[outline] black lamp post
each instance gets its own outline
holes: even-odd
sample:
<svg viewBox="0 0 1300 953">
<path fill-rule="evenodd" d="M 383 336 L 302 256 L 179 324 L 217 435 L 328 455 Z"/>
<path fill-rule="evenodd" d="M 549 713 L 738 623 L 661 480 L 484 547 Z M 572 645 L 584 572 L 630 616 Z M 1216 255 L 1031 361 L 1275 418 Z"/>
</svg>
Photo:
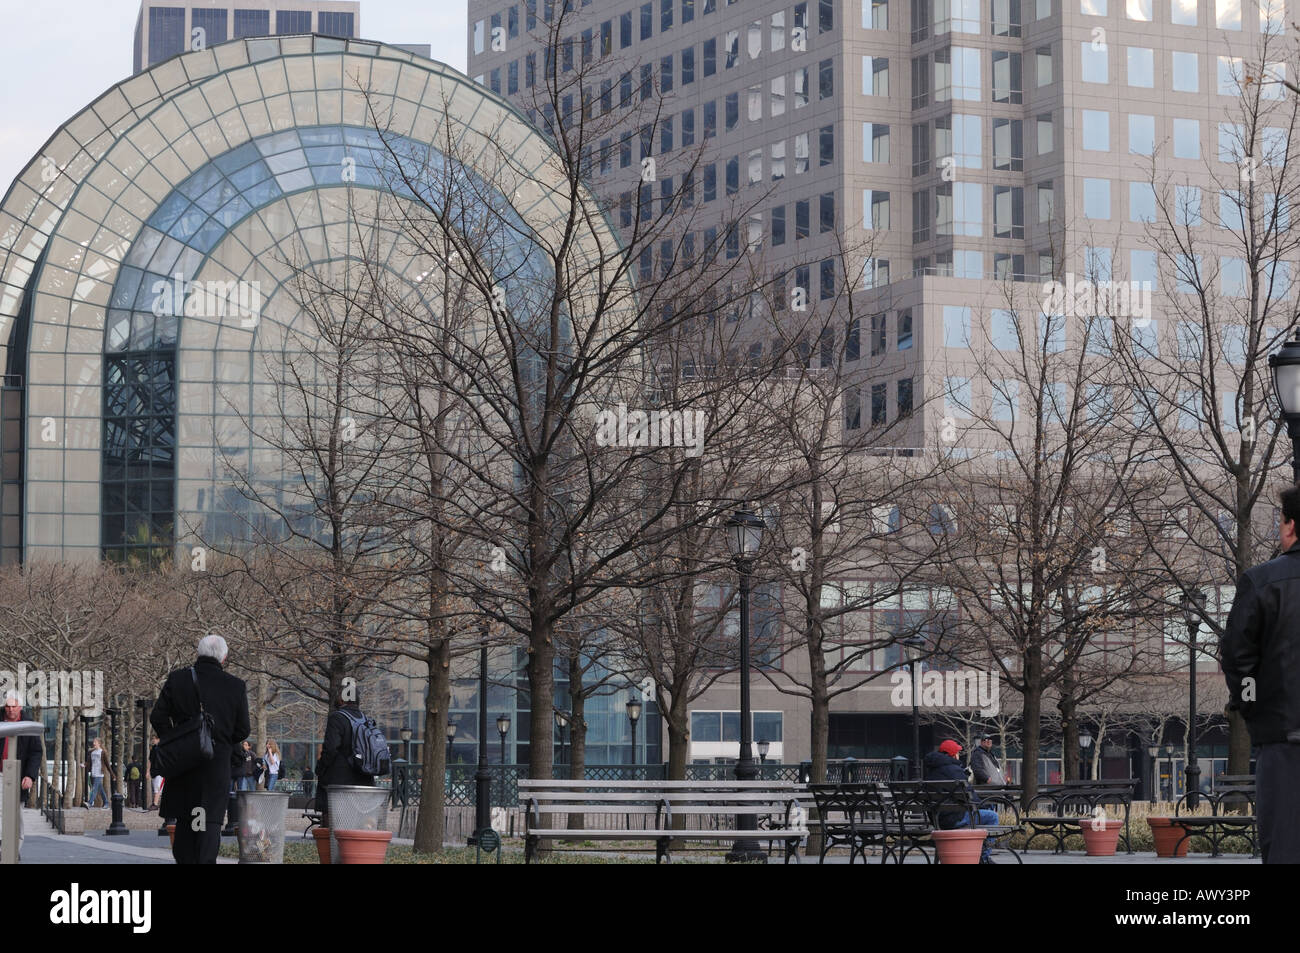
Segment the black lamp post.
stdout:
<svg viewBox="0 0 1300 953">
<path fill-rule="evenodd" d="M 84 728 L 84 743 L 83 766 L 81 774 L 87 785 L 86 805 L 90 806 L 91 790 L 91 781 L 89 775 L 91 760 L 92 741 L 90 731 L 91 726 L 96 719 L 92 716 L 84 714 L 79 716 Z"/>
<path fill-rule="evenodd" d="M 913 747 L 912 758 L 913 778 L 919 780 L 922 774 L 921 767 L 921 752 L 919 726 L 919 713 L 917 667 L 926 644 L 924 639 L 917 634 L 903 640 L 911 676 Z"/>
<path fill-rule="evenodd" d="M 1089 728 L 1085 727 L 1080 729 L 1078 738 L 1081 754 L 1081 763 L 1080 780 L 1086 780 L 1089 751 L 1094 739 Z"/>
<path fill-rule="evenodd" d="M 455 722 L 449 719 L 447 725 L 446 733 L 447 739 L 447 763 L 450 768 L 453 752 L 453 743 L 457 730 L 457 726 Z"/>
<path fill-rule="evenodd" d="M 403 806 L 407 804 L 409 792 L 409 778 L 411 758 L 411 740 L 413 736 L 413 730 L 408 726 L 403 726 L 399 731 L 399 737 L 403 744 L 404 752 L 402 770 L 402 776 L 400 780 L 400 795 Z"/>
<path fill-rule="evenodd" d="M 140 720 L 141 742 L 141 759 L 139 803 L 140 808 L 147 809 L 151 793 L 148 779 L 149 771 L 149 755 L 148 736 L 150 712 L 153 702 L 149 699 L 137 699 L 135 703 L 141 710 Z"/>
<path fill-rule="evenodd" d="M 475 775 L 475 806 L 476 824 L 475 829 L 468 839 L 468 843 L 472 846 L 478 843 L 479 834 L 490 829 L 491 823 L 490 805 L 491 795 L 490 773 L 488 768 L 487 739 L 487 675 L 488 653 L 486 640 L 487 632 L 485 627 L 479 655 L 478 735 L 477 768 Z"/>
<path fill-rule="evenodd" d="M 1198 632 L 1206 604 L 1206 593 L 1198 589 L 1189 591 L 1184 595 L 1181 608 L 1189 634 L 1189 715 L 1187 731 L 1187 753 L 1186 780 L 1189 808 L 1195 810 L 1199 804 L 1199 767 L 1196 748 L 1196 661 Z"/>
<path fill-rule="evenodd" d="M 633 690 L 633 695 L 626 704 L 626 709 L 630 724 L 631 753 L 630 762 L 635 768 L 639 761 L 636 730 L 637 724 L 642 712 L 642 703 Z M 635 769 L 632 774 L 635 778 Z"/>
<path fill-rule="evenodd" d="M 564 763 L 565 731 L 568 724 L 568 717 L 564 712 L 555 711 L 555 719 L 559 732 L 559 740 L 560 744 L 559 759 L 560 763 Z"/>
<path fill-rule="evenodd" d="M 497 717 L 496 721 L 496 725 L 500 740 L 501 764 L 506 765 L 506 739 L 511 727 L 511 720 L 509 716 L 502 714 Z"/>
<path fill-rule="evenodd" d="M 757 745 L 760 761 L 760 765 L 764 765 L 770 749 L 770 742 L 766 740 L 760 740 Z"/>
<path fill-rule="evenodd" d="M 751 572 L 760 547 L 765 526 L 763 519 L 748 510 L 736 510 L 726 524 L 726 534 L 729 551 L 740 578 L 740 749 L 734 775 L 739 782 L 756 780 L 758 772 L 753 757 L 750 691 L 749 601 Z M 730 862 L 755 861 L 766 862 L 766 856 L 755 839 L 737 839 L 727 857 Z M 736 821 L 738 830 L 757 830 L 757 817 L 752 814 L 739 814 Z"/>
<path fill-rule="evenodd" d="M 113 792 L 111 796 L 112 813 L 110 826 L 105 832 L 106 836 L 120 836 L 130 834 L 123 820 L 124 797 L 122 789 L 119 724 L 121 711 L 117 709 L 109 709 L 107 713 L 110 719 L 111 733 L 113 781 Z"/>
<path fill-rule="evenodd" d="M 1293 449 L 1292 465 L 1294 482 L 1300 483 L 1300 454 L 1297 450 L 1297 443 L 1300 439 L 1300 330 L 1294 339 L 1286 342 L 1279 351 L 1269 356 L 1269 364 L 1273 374 L 1275 392 L 1279 401 Z"/>
</svg>

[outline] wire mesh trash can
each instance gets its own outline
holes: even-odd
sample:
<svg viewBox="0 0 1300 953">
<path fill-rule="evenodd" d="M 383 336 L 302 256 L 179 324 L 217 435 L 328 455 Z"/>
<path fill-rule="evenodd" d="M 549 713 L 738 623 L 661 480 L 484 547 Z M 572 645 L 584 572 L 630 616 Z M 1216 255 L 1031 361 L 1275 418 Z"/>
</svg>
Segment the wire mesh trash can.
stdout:
<svg viewBox="0 0 1300 953">
<path fill-rule="evenodd" d="M 239 791 L 238 795 L 239 817 L 237 832 L 240 864 L 281 864 L 283 860 L 287 808 L 289 797 L 288 793 L 257 791 Z"/>
<path fill-rule="evenodd" d="M 341 856 L 337 839 L 334 835 L 335 830 L 350 830 L 373 831 L 387 830 L 386 824 L 390 789 L 368 786 L 330 785 L 327 789 L 327 805 L 329 825 L 331 830 L 331 847 L 334 858 Z"/>
</svg>

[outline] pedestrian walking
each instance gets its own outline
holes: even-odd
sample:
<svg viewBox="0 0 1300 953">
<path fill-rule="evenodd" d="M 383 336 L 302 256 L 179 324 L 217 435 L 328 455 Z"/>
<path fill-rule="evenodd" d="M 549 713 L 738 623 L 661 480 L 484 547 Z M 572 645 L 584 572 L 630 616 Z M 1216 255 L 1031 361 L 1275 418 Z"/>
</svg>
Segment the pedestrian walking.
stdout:
<svg viewBox="0 0 1300 953">
<path fill-rule="evenodd" d="M 92 742 L 92 748 L 89 754 L 89 761 L 91 790 L 86 802 L 86 807 L 95 807 L 98 799 L 103 797 L 104 807 L 109 804 L 104 785 L 105 755 L 100 738 L 95 738 Z"/>
<path fill-rule="evenodd" d="M 228 656 L 228 645 L 222 636 L 211 634 L 198 641 L 196 664 L 169 673 L 151 717 L 151 724 L 162 738 L 205 711 L 212 719 L 212 757 L 180 775 L 166 778 L 160 802 L 160 814 L 177 820 L 172 854 L 179 864 L 215 864 L 230 790 L 232 755 L 251 730 L 245 682 L 222 670 Z"/>
<path fill-rule="evenodd" d="M 236 791 L 248 791 L 256 789 L 256 755 L 249 741 L 245 740 L 235 752 L 232 762 L 232 776 L 236 782 Z"/>
</svg>

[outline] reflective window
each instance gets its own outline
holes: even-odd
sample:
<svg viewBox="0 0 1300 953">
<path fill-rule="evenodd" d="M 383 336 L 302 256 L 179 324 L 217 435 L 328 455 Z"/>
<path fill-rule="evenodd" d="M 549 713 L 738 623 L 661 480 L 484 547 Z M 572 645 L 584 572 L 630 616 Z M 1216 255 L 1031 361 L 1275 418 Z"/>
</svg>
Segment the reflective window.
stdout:
<svg viewBox="0 0 1300 953">
<path fill-rule="evenodd" d="M 1242 26 L 1241 7 L 1241 0 L 1214 0 L 1216 15 L 1216 25 L 1218 29 L 1227 30 L 1241 30 Z"/>
<path fill-rule="evenodd" d="M 1176 158 L 1193 159 L 1199 159 L 1201 155 L 1199 120 L 1175 118 L 1173 122 L 1174 140 L 1174 154 Z"/>
<path fill-rule="evenodd" d="M 1150 156 L 1154 153 L 1155 130 L 1155 121 L 1152 115 L 1131 114 L 1128 118 L 1129 124 L 1129 153 L 1133 154 Z"/>
<path fill-rule="evenodd" d="M 1088 42 L 1081 42 L 1080 47 L 1081 77 L 1084 82 L 1103 84 L 1109 82 L 1108 63 L 1108 47 L 1103 44 Z"/>
<path fill-rule="evenodd" d="M 1129 86 L 1152 88 L 1154 83 L 1154 66 L 1153 49 L 1130 47 L 1127 50 L 1127 81 Z"/>
<path fill-rule="evenodd" d="M 1199 0 L 1170 0 L 1171 22 L 1176 25 L 1186 25 L 1193 26 L 1197 25 L 1197 8 Z"/>
<path fill-rule="evenodd" d="M 185 26 L 186 11 L 184 7 L 150 7 L 149 12 L 149 65 L 161 62 L 185 51 L 188 47 Z"/>
<path fill-rule="evenodd" d="M 1084 150 L 1099 151 L 1109 151 L 1109 113 L 1105 111 L 1084 109 L 1082 113 L 1082 126 L 1083 132 L 1082 143 Z"/>
<path fill-rule="evenodd" d="M 1150 183 L 1138 182 L 1131 182 L 1129 189 L 1129 220 L 1135 222 L 1154 222 L 1156 213 L 1156 201 L 1154 189 Z"/>
<path fill-rule="evenodd" d="M 1176 224 L 1186 226 L 1198 226 L 1202 224 L 1201 206 L 1202 200 L 1201 190 L 1198 186 L 1179 185 L 1175 186 L 1175 218 Z"/>
<path fill-rule="evenodd" d="M 234 38 L 270 36 L 270 12 L 266 10 L 252 10 L 234 9 Z"/>
<path fill-rule="evenodd" d="M 276 34 L 280 35 L 295 34 L 308 34 L 312 32 L 311 22 L 312 16 L 311 11 L 277 10 L 276 15 Z M 499 25 L 499 15 L 497 15 L 497 22 L 493 25 Z"/>
<path fill-rule="evenodd" d="M 1198 91 L 1199 82 L 1198 75 L 1198 55 L 1190 52 L 1172 51 L 1173 90 L 1177 91 L 1194 93 Z"/>
<path fill-rule="evenodd" d="M 1097 220 L 1107 220 L 1111 217 L 1110 196 L 1110 179 L 1084 178 L 1083 183 L 1084 211 L 1085 218 Z"/>
</svg>

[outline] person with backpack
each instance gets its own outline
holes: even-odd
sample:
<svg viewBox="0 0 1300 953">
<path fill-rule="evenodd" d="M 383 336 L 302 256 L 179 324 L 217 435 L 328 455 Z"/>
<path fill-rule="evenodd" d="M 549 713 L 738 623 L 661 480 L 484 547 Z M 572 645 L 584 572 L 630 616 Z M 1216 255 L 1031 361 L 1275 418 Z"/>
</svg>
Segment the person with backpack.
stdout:
<svg viewBox="0 0 1300 953">
<path fill-rule="evenodd" d="M 317 808 L 322 814 L 324 826 L 329 826 L 328 807 L 328 788 L 332 786 L 374 786 L 376 777 L 387 774 L 390 770 L 391 756 L 385 738 L 373 720 L 361 712 L 358 687 L 350 683 L 336 698 L 336 707 L 328 716 L 322 752 L 317 765 Z"/>
</svg>

